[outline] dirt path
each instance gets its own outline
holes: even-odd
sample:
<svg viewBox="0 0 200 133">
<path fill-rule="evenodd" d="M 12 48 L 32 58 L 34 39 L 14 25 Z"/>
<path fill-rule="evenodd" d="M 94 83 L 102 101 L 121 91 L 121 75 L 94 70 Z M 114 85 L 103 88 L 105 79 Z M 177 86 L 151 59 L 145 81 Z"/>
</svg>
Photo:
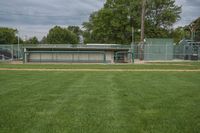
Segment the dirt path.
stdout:
<svg viewBox="0 0 200 133">
<path fill-rule="evenodd" d="M 53 71 L 57 72 L 55 71 L 71 72 L 69 71 L 74 72 L 81 72 L 79 71 L 88 72 L 200 72 L 200 69 L 188 70 L 190 69 L 27 69 L 21 68 L 23 69 L 17 68 L 0 68 L 0 71 Z"/>
</svg>

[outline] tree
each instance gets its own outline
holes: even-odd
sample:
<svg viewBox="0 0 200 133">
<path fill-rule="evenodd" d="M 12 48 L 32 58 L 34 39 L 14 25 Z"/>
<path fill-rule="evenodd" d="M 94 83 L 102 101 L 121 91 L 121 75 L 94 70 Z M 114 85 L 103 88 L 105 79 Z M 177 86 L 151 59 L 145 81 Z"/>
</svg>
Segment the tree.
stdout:
<svg viewBox="0 0 200 133">
<path fill-rule="evenodd" d="M 138 9 L 140 8 L 137 6 L 139 2 L 139 0 L 135 0 L 133 3 L 131 0 L 117 0 L 119 1 L 108 0 L 104 6 L 101 10 L 91 15 L 89 23 L 84 23 L 84 27 L 86 28 L 87 34 L 85 35 L 89 35 L 90 39 L 84 39 L 87 40 L 92 40 L 93 42 L 104 43 L 112 43 L 125 44 L 129 44 L 131 41 L 131 35 L 132 37 L 131 30 L 131 26 L 138 27 L 140 20 L 135 16 L 139 16 L 140 13 Z M 90 26 L 91 30 L 89 31 L 85 25 Z M 134 9 L 137 12 L 133 12 Z"/>
<path fill-rule="evenodd" d="M 47 42 L 50 44 L 77 44 L 78 42 L 77 35 L 65 28 L 62 28 L 58 26 L 53 27 L 55 28 L 50 29 L 50 30 L 47 36 Z"/>
<path fill-rule="evenodd" d="M 155 27 L 161 27 L 166 29 L 172 26 L 176 22 L 180 19 L 181 7 L 176 5 L 175 4 L 175 0 L 148 0 L 147 6 L 147 12 L 146 17 L 147 21 L 153 25 Z"/>
<path fill-rule="evenodd" d="M 171 33 L 170 32 L 172 29 L 173 24 L 179 20 L 180 19 L 181 7 L 176 5 L 175 2 L 175 0 L 148 0 L 147 4 L 146 21 L 146 27 L 148 27 L 145 31 L 146 36 L 149 37 L 153 38 L 154 37 L 164 38 L 169 37 Z"/>
<path fill-rule="evenodd" d="M 40 42 L 40 44 L 47 44 L 47 37 L 45 35 Z"/>
<path fill-rule="evenodd" d="M 200 16 L 199 18 L 191 22 L 190 24 L 183 27 L 177 27 L 177 28 L 173 30 L 172 35 L 172 36 L 177 44 L 180 40 L 185 39 L 191 40 L 193 39 L 195 41 L 199 42 L 200 40 Z"/>
<path fill-rule="evenodd" d="M 16 36 L 17 30 L 15 29 L 10 28 L 0 27 L 0 44 L 14 44 L 16 40 Z"/>
<path fill-rule="evenodd" d="M 99 12 L 94 12 L 90 15 L 89 20 L 89 22 L 85 22 L 82 24 L 84 29 L 82 35 L 83 33 L 84 41 L 85 45 L 86 43 L 90 43 L 95 42 L 95 39 L 93 37 L 93 32 L 92 34 L 93 30 L 93 22 L 94 18 L 97 14 Z"/>
<path fill-rule="evenodd" d="M 37 36 L 36 38 L 35 36 L 31 38 L 24 43 L 28 44 L 39 44 L 39 42 L 37 38 Z"/>
<path fill-rule="evenodd" d="M 76 34 L 77 38 L 77 40 L 81 41 L 80 40 L 80 36 L 82 35 L 82 31 L 79 26 L 68 26 L 68 28 L 67 29 L 75 34 Z"/>
<path fill-rule="evenodd" d="M 141 15 L 142 5 L 141 0 L 107 0 L 103 8 L 97 12 L 92 14 L 90 17 L 89 22 L 83 23 L 84 29 L 85 27 L 84 34 L 85 40 L 94 42 L 99 43 L 110 43 L 131 44 L 131 27 L 134 27 L 135 31 L 141 28 Z M 181 11 L 181 7 L 175 5 L 175 0 L 148 0 L 146 4 L 145 21 L 145 37 L 169 37 L 171 29 L 170 28 L 175 22 L 179 20 Z M 135 37 L 138 38 L 139 34 L 136 34 Z M 140 40 L 135 40 L 138 41 Z"/>
<path fill-rule="evenodd" d="M 177 28 L 173 30 L 172 35 L 174 40 L 177 45 L 180 41 L 181 40 L 185 38 L 185 34 L 184 27 L 177 27 Z"/>
</svg>

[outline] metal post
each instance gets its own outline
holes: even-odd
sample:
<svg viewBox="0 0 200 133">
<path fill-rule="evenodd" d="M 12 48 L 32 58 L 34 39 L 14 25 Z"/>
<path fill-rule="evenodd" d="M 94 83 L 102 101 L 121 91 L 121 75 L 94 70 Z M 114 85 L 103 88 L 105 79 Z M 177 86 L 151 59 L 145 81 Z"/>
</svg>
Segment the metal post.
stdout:
<svg viewBox="0 0 200 133">
<path fill-rule="evenodd" d="M 12 44 L 11 47 L 12 51 L 11 49 L 12 59 L 13 62 L 14 55 L 13 57 L 14 53 L 14 49 Z"/>
<path fill-rule="evenodd" d="M 166 46 L 166 57 L 165 57 L 167 61 L 168 59 L 168 58 L 167 55 L 168 57 L 167 51 L 168 53 L 168 49 L 167 44 L 165 44 Z"/>
<path fill-rule="evenodd" d="M 19 42 L 20 44 L 19 39 L 19 30 L 18 33 L 18 61 L 19 59 Z"/>
<path fill-rule="evenodd" d="M 40 64 L 41 62 L 41 52 L 40 54 Z"/>
<path fill-rule="evenodd" d="M 132 63 L 134 63 L 134 57 L 135 59 L 134 55 L 135 57 L 134 52 L 134 46 L 132 46 L 132 53 L 131 51 L 132 55 Z"/>
</svg>

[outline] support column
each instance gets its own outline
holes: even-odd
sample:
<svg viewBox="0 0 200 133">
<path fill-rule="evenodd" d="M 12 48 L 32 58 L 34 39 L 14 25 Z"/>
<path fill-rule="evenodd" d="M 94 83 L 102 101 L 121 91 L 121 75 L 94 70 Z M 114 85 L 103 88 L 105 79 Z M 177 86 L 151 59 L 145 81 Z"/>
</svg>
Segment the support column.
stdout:
<svg viewBox="0 0 200 133">
<path fill-rule="evenodd" d="M 27 51 L 25 47 L 24 49 L 24 53 L 23 56 L 24 54 L 23 61 L 25 63 L 27 63 Z"/>
</svg>

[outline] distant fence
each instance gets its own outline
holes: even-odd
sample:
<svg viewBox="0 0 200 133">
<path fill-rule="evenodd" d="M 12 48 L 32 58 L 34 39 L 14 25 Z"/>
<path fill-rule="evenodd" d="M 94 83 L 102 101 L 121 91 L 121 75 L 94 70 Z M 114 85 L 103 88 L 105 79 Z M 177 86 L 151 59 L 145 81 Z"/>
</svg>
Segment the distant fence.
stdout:
<svg viewBox="0 0 200 133">
<path fill-rule="evenodd" d="M 143 47 L 140 45 L 134 45 L 134 51 L 135 59 L 141 59 L 147 61 L 153 61 L 158 60 L 162 61 L 173 60 L 200 60 L 200 45 L 198 46 L 193 46 L 175 45 L 168 45 L 170 46 L 164 45 L 144 45 Z"/>
<path fill-rule="evenodd" d="M 157 61 L 182 60 L 200 60 L 200 43 L 197 43 L 198 45 L 187 45 L 176 45 L 164 43 L 160 41 L 159 43 L 156 43 L 152 41 L 151 43 L 147 43 L 143 45 L 136 44 L 131 46 L 132 45 L 92 45 L 94 44 L 86 45 L 77 45 L 63 44 L 59 44 L 51 45 L 53 44 L 47 45 L 49 44 L 43 45 L 26 45 L 26 48 L 30 46 L 30 47 L 43 48 L 53 47 L 58 48 L 78 48 L 76 49 L 83 48 L 92 48 L 97 50 L 95 51 L 97 51 L 102 48 L 111 49 L 118 49 L 116 48 L 123 49 L 130 49 L 131 52 L 133 48 L 134 54 L 134 58 L 137 59 L 141 59 L 147 61 L 152 61 L 159 60 Z M 18 45 L 14 44 L 16 45 L 0 45 L 0 61 L 9 61 L 21 59 L 23 58 L 23 47 L 21 44 L 18 51 Z M 87 60 L 92 60 L 93 56 L 92 54 L 88 54 L 89 59 Z M 167 42 L 170 43 L 172 42 Z M 103 62 L 103 57 L 102 60 Z"/>
<path fill-rule="evenodd" d="M 0 45 L 0 61 L 11 61 L 13 60 L 22 59 L 23 55 L 22 48 L 22 46 L 19 47 L 19 51 L 18 48 L 18 46 L 16 45 Z"/>
</svg>

